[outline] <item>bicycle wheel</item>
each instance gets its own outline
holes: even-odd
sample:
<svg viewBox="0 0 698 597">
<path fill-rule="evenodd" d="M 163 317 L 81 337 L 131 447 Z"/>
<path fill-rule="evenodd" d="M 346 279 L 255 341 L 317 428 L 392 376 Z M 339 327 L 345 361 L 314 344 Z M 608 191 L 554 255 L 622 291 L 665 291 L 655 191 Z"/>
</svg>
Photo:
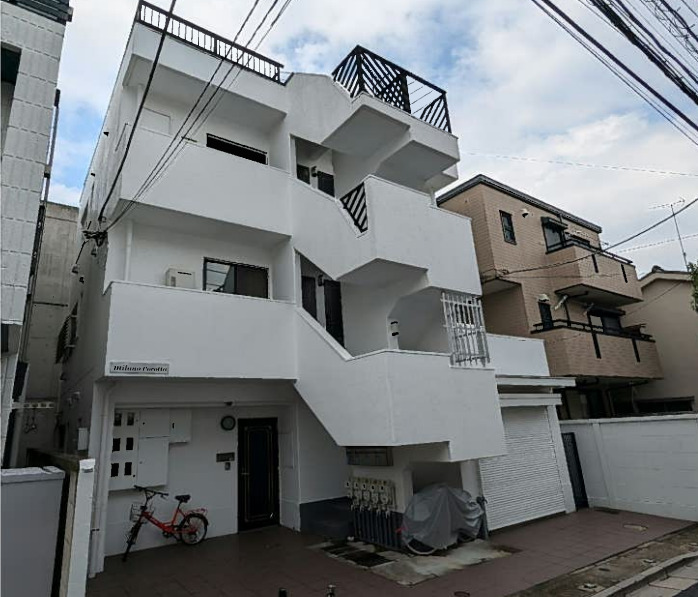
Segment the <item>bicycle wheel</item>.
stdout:
<svg viewBox="0 0 698 597">
<path fill-rule="evenodd" d="M 126 561 L 133 545 L 135 544 L 141 527 L 143 526 L 143 522 L 139 519 L 133 526 L 130 530 L 127 539 L 127 546 L 125 551 L 122 557 L 122 561 Z"/>
<path fill-rule="evenodd" d="M 416 555 L 420 555 L 424 556 L 433 554 L 436 550 L 436 549 L 421 542 L 415 539 L 413 539 L 408 542 L 404 542 L 404 543 L 408 550 Z"/>
<path fill-rule="evenodd" d="M 200 513 L 193 512 L 187 514 L 177 528 L 178 534 L 178 538 L 186 545 L 192 546 L 201 543 L 206 537 L 208 525 L 208 521 L 204 515 Z"/>
</svg>

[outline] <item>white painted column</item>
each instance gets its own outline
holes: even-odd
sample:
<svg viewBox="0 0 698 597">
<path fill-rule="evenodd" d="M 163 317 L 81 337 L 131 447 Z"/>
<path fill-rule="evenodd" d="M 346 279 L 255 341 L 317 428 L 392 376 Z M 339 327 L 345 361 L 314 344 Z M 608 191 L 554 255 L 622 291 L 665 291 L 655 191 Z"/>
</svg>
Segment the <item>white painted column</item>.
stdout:
<svg viewBox="0 0 698 597">
<path fill-rule="evenodd" d="M 86 590 L 91 530 L 95 464 L 95 459 L 80 460 L 77 483 L 74 500 L 74 507 L 71 543 L 70 547 L 67 583 L 61 582 L 60 597 L 84 597 Z"/>
<path fill-rule="evenodd" d="M 460 461 L 460 467 L 462 484 L 462 488 L 469 493 L 474 498 L 481 496 L 483 491 L 479 463 L 477 460 Z"/>
</svg>

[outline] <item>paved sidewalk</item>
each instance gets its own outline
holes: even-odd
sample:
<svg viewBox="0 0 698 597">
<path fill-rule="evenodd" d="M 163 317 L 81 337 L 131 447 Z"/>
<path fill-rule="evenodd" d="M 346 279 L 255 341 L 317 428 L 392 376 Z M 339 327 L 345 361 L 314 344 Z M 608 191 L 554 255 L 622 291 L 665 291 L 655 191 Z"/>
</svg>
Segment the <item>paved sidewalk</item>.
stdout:
<svg viewBox="0 0 698 597">
<path fill-rule="evenodd" d="M 88 597 L 188 596 L 277 597 L 279 587 L 287 588 L 290 597 L 325 596 L 327 584 L 337 585 L 337 597 L 450 597 L 459 592 L 464 597 L 502 597 L 588 565 L 691 525 L 687 522 L 624 512 L 615 514 L 591 510 L 584 510 L 573 514 L 555 517 L 493 534 L 492 542 L 517 550 L 511 556 L 477 565 L 410 587 L 404 587 L 370 572 L 331 558 L 308 547 L 321 541 L 319 537 L 304 535 L 279 527 L 207 540 L 199 546 L 191 548 L 176 545 L 133 553 L 127 564 L 117 557 L 107 558 L 105 572 L 88 582 Z"/>
<path fill-rule="evenodd" d="M 698 561 L 695 561 L 691 564 L 675 570 L 668 574 L 668 578 L 651 582 L 648 586 L 631 593 L 628 597 L 698 597 Z"/>
</svg>

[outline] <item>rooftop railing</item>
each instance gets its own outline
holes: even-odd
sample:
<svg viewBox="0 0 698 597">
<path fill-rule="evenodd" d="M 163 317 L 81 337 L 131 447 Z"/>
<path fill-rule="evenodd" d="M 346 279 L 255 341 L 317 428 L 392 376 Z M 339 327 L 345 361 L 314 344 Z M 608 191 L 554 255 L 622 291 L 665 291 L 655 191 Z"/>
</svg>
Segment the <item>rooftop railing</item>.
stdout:
<svg viewBox="0 0 698 597">
<path fill-rule="evenodd" d="M 356 47 L 335 69 L 332 74 L 333 78 L 347 90 L 352 98 L 362 93 L 367 93 L 400 109 L 435 127 L 451 133 L 451 126 L 445 91 L 390 61 L 360 46 Z"/>
<path fill-rule="evenodd" d="M 188 44 L 217 57 L 236 64 L 241 68 L 255 73 L 274 82 L 281 83 L 281 71 L 283 65 L 251 50 L 224 38 L 176 15 L 172 15 L 168 26 L 167 33 L 174 38 Z M 143 0 L 139 1 L 135 21 L 158 31 L 163 31 L 167 18 L 168 11 Z"/>
</svg>

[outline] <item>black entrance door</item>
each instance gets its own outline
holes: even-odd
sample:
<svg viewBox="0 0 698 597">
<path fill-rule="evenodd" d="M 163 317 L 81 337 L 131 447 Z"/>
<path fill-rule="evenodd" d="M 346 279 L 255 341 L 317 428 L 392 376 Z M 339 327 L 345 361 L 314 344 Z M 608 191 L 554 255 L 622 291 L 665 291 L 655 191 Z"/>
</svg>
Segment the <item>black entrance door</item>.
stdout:
<svg viewBox="0 0 698 597">
<path fill-rule="evenodd" d="M 583 475 L 574 433 L 569 432 L 567 433 L 561 433 L 568 467 L 574 498 L 576 509 L 588 507 L 588 502 Z"/>
<path fill-rule="evenodd" d="M 278 447 L 277 419 L 242 419 L 238 420 L 239 436 L 238 495 L 238 512 L 239 530 L 245 530 L 278 523 L 279 515 Z"/>
<path fill-rule="evenodd" d="M 324 287 L 326 328 L 330 335 L 342 345 L 344 345 L 344 341 L 341 294 L 341 286 L 339 282 L 328 280 L 324 280 Z"/>
</svg>

